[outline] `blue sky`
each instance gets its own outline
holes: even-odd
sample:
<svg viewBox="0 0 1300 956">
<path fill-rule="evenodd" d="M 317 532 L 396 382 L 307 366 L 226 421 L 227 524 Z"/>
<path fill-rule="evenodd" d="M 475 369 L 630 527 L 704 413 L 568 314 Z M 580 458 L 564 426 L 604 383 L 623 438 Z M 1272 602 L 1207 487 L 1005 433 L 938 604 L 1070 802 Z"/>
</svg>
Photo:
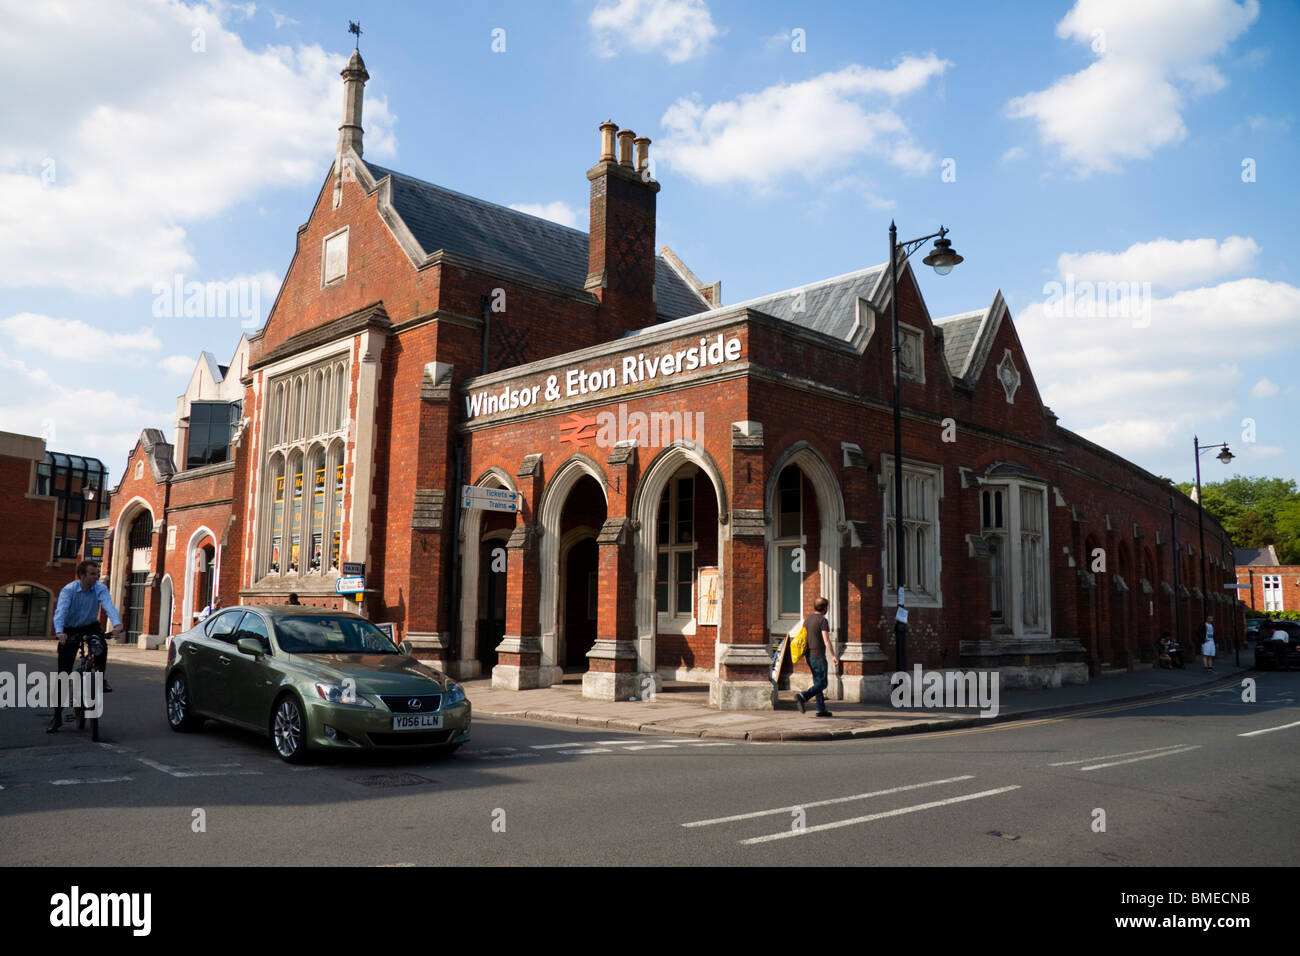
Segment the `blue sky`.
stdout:
<svg viewBox="0 0 1300 956">
<path fill-rule="evenodd" d="M 0 162 L 0 430 L 49 435 L 51 448 L 102 457 L 116 481 L 141 427 L 160 427 L 171 437 L 175 402 L 203 348 L 227 361 L 242 330 L 239 318 L 157 316 L 155 283 L 232 281 L 258 286 L 263 319 L 332 159 L 341 108 L 340 69 L 352 46 L 347 20 L 361 16 L 366 67 L 366 158 L 442 185 L 586 228 L 589 168 L 598 156 L 598 124 L 607 118 L 649 137 L 660 191 L 658 236 L 731 303 L 885 261 L 891 216 L 905 239 L 948 226 L 965 263 L 942 279 L 914 261 L 934 317 L 981 308 L 1003 290 L 1045 399 L 1065 425 L 1176 481 L 1192 478 L 1191 437 L 1230 442 L 1239 459 L 1226 469 L 1206 456 L 1205 480 L 1241 473 L 1300 478 L 1294 419 L 1300 351 L 1300 280 L 1295 265 L 1297 109 L 1300 9 L 1293 3 L 1216 0 L 1081 0 L 1077 3 L 904 5 L 877 3 L 727 3 L 716 0 L 579 0 L 481 4 L 87 2 L 8 5 L 0 45 L 14 92 Z M 1084 286 L 1121 283 L 1129 297 L 1098 304 Z"/>
</svg>

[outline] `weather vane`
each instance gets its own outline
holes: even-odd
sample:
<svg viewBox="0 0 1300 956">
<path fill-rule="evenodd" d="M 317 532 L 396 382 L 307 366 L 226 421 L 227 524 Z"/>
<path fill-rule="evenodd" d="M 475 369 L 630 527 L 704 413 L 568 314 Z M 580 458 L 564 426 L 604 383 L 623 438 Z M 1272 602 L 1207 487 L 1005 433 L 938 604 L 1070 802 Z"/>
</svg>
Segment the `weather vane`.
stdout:
<svg viewBox="0 0 1300 956">
<path fill-rule="evenodd" d="M 361 25 L 359 21 L 354 22 L 349 20 L 349 32 L 353 34 L 357 37 L 355 48 L 359 50 L 359 39 L 362 32 Z"/>
</svg>

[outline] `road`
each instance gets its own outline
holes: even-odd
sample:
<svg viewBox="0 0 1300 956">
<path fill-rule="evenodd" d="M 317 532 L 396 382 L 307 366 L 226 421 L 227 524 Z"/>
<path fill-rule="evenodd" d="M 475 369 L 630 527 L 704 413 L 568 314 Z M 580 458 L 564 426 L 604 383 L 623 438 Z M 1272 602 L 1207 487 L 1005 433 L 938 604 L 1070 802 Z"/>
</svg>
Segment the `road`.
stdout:
<svg viewBox="0 0 1300 956">
<path fill-rule="evenodd" d="M 1257 673 L 1256 702 L 1243 702 L 1239 683 L 1156 703 L 1095 709 L 1087 714 L 916 736 L 815 743 L 758 743 L 654 737 L 504 720 L 476 719 L 471 742 L 452 758 L 347 755 L 300 767 L 287 766 L 255 735 L 209 723 L 198 735 L 173 734 L 165 720 L 159 669 L 110 663 L 115 692 L 108 697 L 100 744 L 69 727 L 47 736 L 48 709 L 0 708 L 0 865 L 589 865 L 784 865 L 806 863 L 862 865 L 1291 865 L 1300 864 L 1300 673 Z M 52 655 L 0 650 L 0 671 L 51 668 Z M 90 841 L 77 826 L 93 810 L 101 835 Z"/>
</svg>

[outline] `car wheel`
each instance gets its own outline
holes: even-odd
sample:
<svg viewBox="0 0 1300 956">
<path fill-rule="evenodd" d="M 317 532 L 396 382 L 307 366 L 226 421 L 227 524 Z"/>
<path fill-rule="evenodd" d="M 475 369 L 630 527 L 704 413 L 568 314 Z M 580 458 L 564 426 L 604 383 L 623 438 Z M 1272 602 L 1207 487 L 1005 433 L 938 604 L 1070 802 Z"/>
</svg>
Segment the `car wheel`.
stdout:
<svg viewBox="0 0 1300 956">
<path fill-rule="evenodd" d="M 305 760 L 307 754 L 306 731 L 306 720 L 301 706 L 293 695 L 286 695 L 277 702 L 272 716 L 271 725 L 273 743 L 280 757 L 287 762 L 299 763 Z"/>
<path fill-rule="evenodd" d="M 183 673 L 176 672 L 169 679 L 166 692 L 166 702 L 168 723 L 173 731 L 181 732 L 197 730 L 204 720 L 193 713 L 188 693 L 188 684 Z"/>
</svg>

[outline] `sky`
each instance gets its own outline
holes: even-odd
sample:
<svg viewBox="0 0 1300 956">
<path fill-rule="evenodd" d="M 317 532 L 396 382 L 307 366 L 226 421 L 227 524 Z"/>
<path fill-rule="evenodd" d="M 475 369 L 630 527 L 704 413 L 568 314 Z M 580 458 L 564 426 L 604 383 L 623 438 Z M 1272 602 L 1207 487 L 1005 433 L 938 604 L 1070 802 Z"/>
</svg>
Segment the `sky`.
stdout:
<svg viewBox="0 0 1300 956">
<path fill-rule="evenodd" d="M 891 218 L 903 240 L 945 227 L 964 262 L 943 278 L 912 259 L 932 317 L 983 309 L 1002 290 L 1043 396 L 1063 425 L 1176 482 L 1194 478 L 1193 440 L 1228 443 L 1237 458 L 1227 467 L 1203 455 L 1203 481 L 1241 474 L 1299 479 L 1300 287 L 1296 254 L 1300 4 L 1273 0 L 1101 0 L 927 4 L 668 0 L 563 0 L 483 3 L 185 2 L 178 0 L 0 0 L 5 91 L 0 128 L 0 431 L 46 436 L 49 449 L 101 458 L 115 485 L 142 428 L 157 427 L 172 439 L 176 404 L 203 349 L 226 364 L 241 337 L 263 323 L 334 155 L 343 94 L 339 73 L 354 45 L 347 22 L 360 17 L 366 69 L 365 158 L 433 183 L 587 229 L 588 169 L 597 159 L 602 120 L 648 137 L 658 195 L 657 245 L 669 245 L 705 283 L 719 280 L 727 304 L 886 262 Z M 244 298 L 188 317 L 172 290 L 197 281 Z"/>
</svg>

